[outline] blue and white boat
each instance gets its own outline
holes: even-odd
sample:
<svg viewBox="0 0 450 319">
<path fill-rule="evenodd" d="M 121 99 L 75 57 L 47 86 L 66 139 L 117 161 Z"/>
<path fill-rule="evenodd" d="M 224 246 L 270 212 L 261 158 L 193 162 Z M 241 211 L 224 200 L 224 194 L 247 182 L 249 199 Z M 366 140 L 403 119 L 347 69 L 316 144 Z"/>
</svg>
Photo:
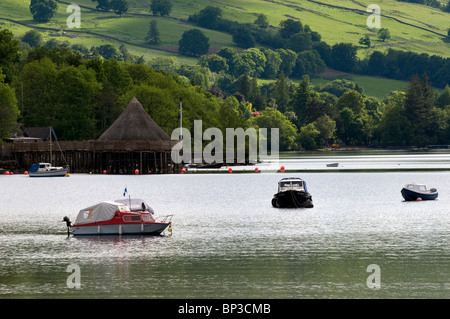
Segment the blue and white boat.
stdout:
<svg viewBox="0 0 450 319">
<path fill-rule="evenodd" d="M 66 176 L 69 172 L 69 168 L 61 167 L 54 167 L 49 163 L 37 163 L 32 165 L 27 174 L 31 177 L 53 177 Z"/>
<path fill-rule="evenodd" d="M 420 184 L 412 183 L 406 185 L 402 188 L 401 193 L 405 201 L 412 201 L 431 200 L 435 200 L 438 196 L 438 192 L 436 188 L 432 188 L 428 189 L 427 188 L 424 184 Z"/>
</svg>

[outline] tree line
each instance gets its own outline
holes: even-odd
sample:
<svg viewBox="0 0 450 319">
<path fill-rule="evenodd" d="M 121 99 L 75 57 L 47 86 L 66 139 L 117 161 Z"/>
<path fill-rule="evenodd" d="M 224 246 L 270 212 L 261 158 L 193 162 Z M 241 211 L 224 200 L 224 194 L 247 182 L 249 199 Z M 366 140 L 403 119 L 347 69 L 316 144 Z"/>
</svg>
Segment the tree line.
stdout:
<svg viewBox="0 0 450 319">
<path fill-rule="evenodd" d="M 183 101 L 183 127 L 193 130 L 193 120 L 202 119 L 205 127 L 216 127 L 221 129 L 243 127 L 280 128 L 280 150 L 316 149 L 322 147 L 329 147 L 333 144 L 391 146 L 450 144 L 450 87 L 446 86 L 441 93 L 432 88 L 426 75 L 412 77 L 409 87 L 405 92 L 395 91 L 382 100 L 366 96 L 363 89 L 357 83 L 347 80 L 336 80 L 322 86 L 312 86 L 307 75 L 296 85 L 281 71 L 275 81 L 260 85 L 257 78 L 244 73 L 238 77 L 221 77 L 204 66 L 177 65 L 175 59 L 156 58 L 147 62 L 135 63 L 93 56 L 85 57 L 79 52 L 69 47 L 58 47 L 46 48 L 39 46 L 25 50 L 21 42 L 8 29 L 1 29 L 0 34 L 0 115 L 2 137 L 8 137 L 21 122 L 25 127 L 40 126 L 53 126 L 61 140 L 96 139 L 114 122 L 135 95 L 152 118 L 169 134 L 178 126 L 179 102 Z M 218 56 L 232 56 L 237 53 L 224 47 Z M 220 82 L 229 90 L 224 91 L 217 87 Z M 249 55 L 256 53 L 250 50 Z"/>
<path fill-rule="evenodd" d="M 447 83 L 450 70 L 450 58 L 445 58 L 435 55 L 421 54 L 390 49 L 385 54 L 375 51 L 363 60 L 357 58 L 358 45 L 350 43 L 338 43 L 332 46 L 321 40 L 321 35 L 297 19 L 287 19 L 281 22 L 278 28 L 271 27 L 267 17 L 263 14 L 259 14 L 253 23 L 242 23 L 222 18 L 223 11 L 218 7 L 208 6 L 198 12 L 189 16 L 188 21 L 200 27 L 226 32 L 232 34 L 233 41 L 239 47 L 246 49 L 254 48 L 257 42 L 265 47 L 267 70 L 259 75 L 265 78 L 276 78 L 281 70 L 289 77 L 300 78 L 305 75 L 313 76 L 322 72 L 328 67 L 341 71 L 367 75 L 383 76 L 389 78 L 401 80 L 408 80 L 415 74 L 427 74 L 434 87 L 444 88 Z M 209 40 L 200 29 L 192 29 L 183 33 L 179 43 L 179 54 L 188 55 L 199 57 L 207 55 L 210 47 Z M 57 2 L 53 0 L 32 0 L 30 4 L 30 10 L 37 21 L 49 21 L 56 11 Z M 98 3 L 97 9 L 103 11 L 113 10 L 120 15 L 128 11 L 127 0 L 91 0 Z M 154 15 L 169 16 L 174 5 L 171 0 L 150 0 L 149 9 Z M 150 21 L 150 27 L 146 40 L 149 44 L 159 44 L 161 40 L 156 21 Z M 288 59 L 289 63 L 294 52 L 296 60 L 295 66 L 290 69 L 276 68 L 276 64 L 279 58 Z M 242 74 L 239 61 L 235 64 L 231 61 L 227 61 L 228 65 L 221 70 L 231 75 Z M 384 28 L 378 31 L 378 36 L 383 42 L 390 38 L 390 31 Z M 219 65 L 219 56 L 208 58 L 211 63 L 214 72 Z M 359 44 L 366 46 L 371 46 L 371 38 L 367 35 L 359 40 Z M 250 73 L 260 73 L 261 62 Z M 425 0 L 413 0 L 422 4 Z M 106 49 L 113 53 L 112 46 Z"/>
<path fill-rule="evenodd" d="M 447 4 L 440 3 L 442 2 L 438 0 L 396 0 L 400 2 L 405 2 L 416 3 L 425 5 L 433 7 L 438 8 L 445 12 L 450 12 L 450 2 L 449 0 Z"/>
<path fill-rule="evenodd" d="M 325 66 L 341 71 L 355 73 L 363 75 L 377 75 L 389 78 L 409 81 L 414 74 L 422 74 L 426 73 L 434 87 L 444 88 L 448 81 L 448 75 L 450 71 L 450 58 L 446 58 L 436 55 L 422 54 L 397 50 L 391 48 L 385 53 L 375 51 L 363 59 L 358 59 L 357 54 L 358 46 L 351 43 L 337 43 L 332 46 L 321 40 L 321 35 L 297 19 L 290 18 L 280 22 L 279 28 L 268 28 L 268 19 L 264 14 L 260 14 L 253 23 L 242 23 L 222 18 L 222 10 L 217 7 L 209 6 L 190 16 L 188 20 L 202 27 L 232 33 L 234 43 L 244 49 L 253 48 L 258 43 L 274 50 L 280 49 L 293 51 L 298 55 L 304 54 L 310 57 L 298 63 L 298 71 L 292 76 L 300 78 L 304 75 L 314 76 L 322 71 Z M 383 42 L 390 38 L 390 31 L 386 28 L 378 30 L 378 36 Z M 359 42 L 366 46 L 369 40 L 362 38 Z M 208 52 L 197 52 L 198 56 Z"/>
</svg>

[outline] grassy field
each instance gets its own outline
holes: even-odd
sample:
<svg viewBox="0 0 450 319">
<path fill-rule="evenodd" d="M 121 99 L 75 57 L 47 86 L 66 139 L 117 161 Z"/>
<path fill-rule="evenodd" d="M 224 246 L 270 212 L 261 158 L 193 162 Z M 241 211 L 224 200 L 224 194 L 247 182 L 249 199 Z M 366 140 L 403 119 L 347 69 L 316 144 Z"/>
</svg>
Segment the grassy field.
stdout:
<svg viewBox="0 0 450 319">
<path fill-rule="evenodd" d="M 162 41 L 158 48 L 174 50 L 183 32 L 193 27 L 187 20 L 188 16 L 209 5 L 222 7 L 224 18 L 245 22 L 253 22 L 257 13 L 263 13 L 267 15 L 272 26 L 278 27 L 280 21 L 290 18 L 299 19 L 321 34 L 323 40 L 330 44 L 341 42 L 350 42 L 356 44 L 363 35 L 368 34 L 372 39 L 372 48 L 360 48 L 358 56 L 363 57 L 375 50 L 383 51 L 391 47 L 423 53 L 434 54 L 450 57 L 450 43 L 443 40 L 450 26 L 450 14 L 428 6 L 389 0 L 378 0 L 377 4 L 381 7 L 381 27 L 389 28 L 392 38 L 385 43 L 378 40 L 374 32 L 369 31 L 366 24 L 367 17 L 366 8 L 374 0 L 339 0 L 322 0 L 318 1 L 304 0 L 207 0 L 200 1 L 188 0 L 173 0 L 174 6 L 170 17 L 153 17 L 149 10 L 149 0 L 129 0 L 129 12 L 122 17 L 109 13 L 95 11 L 95 3 L 90 0 L 77 0 L 76 3 L 82 6 L 82 28 L 78 31 L 91 31 L 146 47 L 145 39 L 150 19 L 157 19 Z M 31 26 L 43 26 L 34 22 L 29 11 L 29 0 L 1 0 L 0 5 L 0 18 L 9 18 Z M 203 30 L 210 39 L 212 48 L 233 45 L 231 35 L 204 29 Z M 58 12 L 55 18 L 44 26 L 60 29 L 67 29 L 65 24 L 68 14 L 66 10 L 68 2 L 60 2 Z M 26 30 L 17 26 L 16 30 L 19 36 Z M 148 55 L 159 55 L 161 52 L 149 52 Z M 93 42 L 101 41 L 98 36 Z"/>
<path fill-rule="evenodd" d="M 224 18 L 244 22 L 253 22 L 259 12 L 267 15 L 272 26 L 277 28 L 280 22 L 288 18 L 298 19 L 322 35 L 322 39 L 331 45 L 341 42 L 357 44 L 359 39 L 367 33 L 372 39 L 372 48 L 359 47 L 358 56 L 363 58 L 376 50 L 384 51 L 392 47 L 399 49 L 450 57 L 450 41 L 444 42 L 450 23 L 450 14 L 427 6 L 390 0 L 380 0 L 376 2 L 381 8 L 381 26 L 390 30 L 392 38 L 384 43 L 378 40 L 375 32 L 367 28 L 366 21 L 369 14 L 366 9 L 374 0 L 317 0 L 204 0 L 200 1 L 188 0 L 172 0 L 174 6 L 170 17 L 154 17 L 149 10 L 150 0 L 128 0 L 129 6 L 128 13 L 120 17 L 111 12 L 98 12 L 95 8 L 96 3 L 89 0 L 78 0 L 74 2 L 81 6 L 81 29 L 67 30 L 66 20 L 69 15 L 66 11 L 69 1 L 59 2 L 58 13 L 49 23 L 40 24 L 33 21 L 29 8 L 30 0 L 0 0 L 0 27 L 11 29 L 18 38 L 32 28 L 40 27 L 45 40 L 52 38 L 73 43 L 80 43 L 89 47 L 110 43 L 117 47 L 124 43 L 130 52 L 144 57 L 147 61 L 156 56 L 176 56 L 179 63 L 194 64 L 198 61 L 193 58 L 184 57 L 177 54 L 178 42 L 183 32 L 195 27 L 187 21 L 189 15 L 199 11 L 209 5 L 222 7 Z M 387 94 L 385 89 L 402 87 L 405 82 L 365 77 L 356 77 L 367 93 L 378 97 Z M 230 34 L 205 29 L 201 30 L 210 38 L 211 52 L 225 46 L 234 47 Z M 144 41 L 152 19 L 157 20 L 162 42 L 157 46 L 150 46 Z M 64 36 L 62 30 L 67 31 Z"/>
<path fill-rule="evenodd" d="M 388 79 L 380 77 L 375 77 L 355 75 L 345 75 L 333 77 L 325 76 L 314 77 L 310 78 L 310 83 L 314 86 L 324 85 L 333 80 L 338 78 L 342 78 L 347 79 L 353 81 L 357 83 L 364 88 L 364 94 L 369 97 L 375 97 L 382 100 L 393 91 L 401 91 L 407 89 L 409 82 L 405 81 L 396 80 Z M 260 79 L 258 82 L 261 85 L 276 81 L 272 80 Z M 298 84 L 301 80 L 295 79 L 297 80 L 292 80 L 293 84 Z"/>
</svg>

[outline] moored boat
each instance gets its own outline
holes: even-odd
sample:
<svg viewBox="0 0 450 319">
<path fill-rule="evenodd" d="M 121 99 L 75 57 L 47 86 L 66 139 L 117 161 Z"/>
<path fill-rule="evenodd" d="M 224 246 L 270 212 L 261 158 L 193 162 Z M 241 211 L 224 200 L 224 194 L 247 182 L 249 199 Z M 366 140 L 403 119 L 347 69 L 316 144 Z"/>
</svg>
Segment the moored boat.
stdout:
<svg viewBox="0 0 450 319">
<path fill-rule="evenodd" d="M 28 172 L 29 177 L 59 177 L 66 176 L 69 172 L 69 168 L 65 167 L 55 167 L 53 166 L 49 163 L 36 163 L 31 166 L 31 167 Z"/>
<path fill-rule="evenodd" d="M 187 164 L 186 167 L 187 168 L 205 169 L 218 169 L 222 167 L 223 165 L 223 163 L 222 162 L 216 163 L 218 162 L 212 162 L 214 163 L 198 164 L 194 164 L 196 163 L 191 164 Z"/>
<path fill-rule="evenodd" d="M 292 177 L 290 178 L 284 178 L 279 181 L 278 186 L 278 193 L 275 194 L 272 200 L 272 206 L 278 208 L 310 208 L 314 207 L 311 194 L 307 190 L 306 182 L 300 178 Z"/>
<path fill-rule="evenodd" d="M 433 200 L 437 198 L 438 196 L 438 192 L 436 188 L 433 188 L 427 189 L 426 185 L 422 184 L 411 183 L 406 185 L 402 188 L 401 193 L 405 201 L 414 201 L 429 200 Z"/>
<path fill-rule="evenodd" d="M 83 209 L 79 211 L 77 218 L 72 226 L 73 236 L 82 235 L 159 235 L 167 228 L 171 225 L 171 221 L 172 215 L 163 216 L 157 219 L 153 217 L 151 212 L 147 211 L 133 211 L 126 205 L 122 203 L 110 201 L 105 201 Z"/>
</svg>

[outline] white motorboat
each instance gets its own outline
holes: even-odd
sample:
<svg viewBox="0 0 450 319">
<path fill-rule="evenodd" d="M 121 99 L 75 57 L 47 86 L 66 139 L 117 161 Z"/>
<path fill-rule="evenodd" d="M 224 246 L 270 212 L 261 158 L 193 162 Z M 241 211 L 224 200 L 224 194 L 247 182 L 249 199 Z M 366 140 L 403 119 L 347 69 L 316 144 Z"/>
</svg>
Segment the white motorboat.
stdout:
<svg viewBox="0 0 450 319">
<path fill-rule="evenodd" d="M 31 177 L 51 177 L 66 176 L 69 172 L 69 168 L 63 167 L 55 167 L 53 166 L 49 163 L 37 163 L 32 165 L 27 174 Z"/>
</svg>

